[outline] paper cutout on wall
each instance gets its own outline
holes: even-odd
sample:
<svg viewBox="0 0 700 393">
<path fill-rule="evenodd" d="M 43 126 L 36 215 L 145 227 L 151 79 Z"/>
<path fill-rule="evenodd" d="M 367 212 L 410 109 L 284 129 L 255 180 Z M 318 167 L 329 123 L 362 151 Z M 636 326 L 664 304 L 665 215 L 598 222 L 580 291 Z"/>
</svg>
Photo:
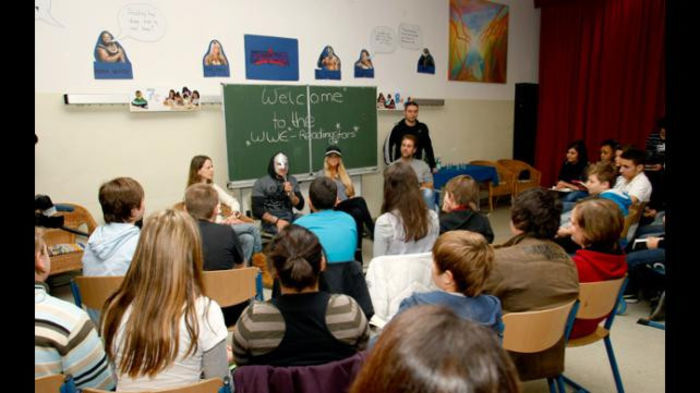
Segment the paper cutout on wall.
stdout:
<svg viewBox="0 0 700 393">
<path fill-rule="evenodd" d="M 433 58 L 428 48 L 424 48 L 418 61 L 417 68 L 417 73 L 422 73 L 435 74 L 435 63 Z"/>
<path fill-rule="evenodd" d="M 116 41 L 111 33 L 105 30 L 100 33 L 97 40 L 94 51 L 94 75 L 95 79 L 133 79 L 132 67 L 124 48 Z"/>
<path fill-rule="evenodd" d="M 393 94 L 389 92 L 385 94 L 381 92 L 378 94 L 377 101 L 377 109 L 392 109 L 403 110 L 406 103 L 412 101 L 412 97 L 408 96 L 404 99 L 398 91 L 397 89 Z"/>
<path fill-rule="evenodd" d="M 131 112 L 179 111 L 193 111 L 200 110 L 200 93 L 196 90 L 191 90 L 184 85 L 181 91 L 173 89 L 163 88 L 148 88 L 135 91 L 129 106 Z"/>
<path fill-rule="evenodd" d="M 35 0 L 35 20 L 40 20 L 50 25 L 58 27 L 64 27 L 61 23 L 56 20 L 51 13 L 51 0 Z"/>
<path fill-rule="evenodd" d="M 327 45 L 323 50 L 317 62 L 318 69 L 315 70 L 315 79 L 328 79 L 341 80 L 341 61 L 331 46 Z"/>
<path fill-rule="evenodd" d="M 373 29 L 370 38 L 370 45 L 372 50 L 375 54 L 380 53 L 392 53 L 396 50 L 397 44 L 396 33 L 394 29 L 388 26 L 378 26 Z"/>
<path fill-rule="evenodd" d="M 230 73 L 229 64 L 221 43 L 215 39 L 210 41 L 207 52 L 205 54 L 202 61 L 204 77 L 229 77 Z"/>
<path fill-rule="evenodd" d="M 402 48 L 407 49 L 414 50 L 418 50 L 423 47 L 423 38 L 422 31 L 420 26 L 411 24 L 401 23 L 399 26 L 399 37 L 400 43 Z"/>
<path fill-rule="evenodd" d="M 354 67 L 354 74 L 356 78 L 374 78 L 374 68 L 372 58 L 369 53 L 366 49 L 362 49 L 360 53 L 359 59 L 355 62 Z"/>
<path fill-rule="evenodd" d="M 295 81 L 299 80 L 298 51 L 298 40 L 289 38 L 252 35 L 244 35 L 246 67 L 246 79 L 269 80 L 288 80 Z"/>
<path fill-rule="evenodd" d="M 128 4 L 121 8 L 118 15 L 119 26 L 121 30 L 117 35 L 122 41 L 128 38 L 144 42 L 158 42 L 165 34 L 167 25 L 166 20 L 162 12 L 157 8 L 149 4 L 137 3 L 135 4 Z"/>
</svg>

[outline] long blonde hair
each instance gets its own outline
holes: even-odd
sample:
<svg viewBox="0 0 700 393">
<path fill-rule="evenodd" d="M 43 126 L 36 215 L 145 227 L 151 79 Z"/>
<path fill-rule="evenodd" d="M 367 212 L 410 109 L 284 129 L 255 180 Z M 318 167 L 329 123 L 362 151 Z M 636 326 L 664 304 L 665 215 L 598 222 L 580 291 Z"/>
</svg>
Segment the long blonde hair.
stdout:
<svg viewBox="0 0 700 393">
<path fill-rule="evenodd" d="M 329 178 L 334 179 L 338 178 L 345 187 L 346 188 L 345 192 L 348 197 L 353 197 L 355 193 L 352 181 L 347 173 L 342 160 L 342 157 L 339 157 L 339 163 L 337 169 L 333 170 L 330 166 L 328 160 L 329 156 L 326 156 L 324 160 L 324 175 Z"/>
<path fill-rule="evenodd" d="M 120 363 L 115 365 L 117 369 L 133 378 L 143 375 L 153 377 L 173 363 L 178 356 L 180 320 L 184 315 L 185 325 L 191 340 L 185 356 L 196 353 L 199 330 L 195 308 L 195 302 L 203 293 L 202 272 L 202 246 L 196 222 L 186 213 L 171 209 L 167 209 L 153 214 L 146 219 L 131 264 L 119 289 L 107 299 L 102 310 L 102 335 L 105 339 L 105 348 L 110 361 L 114 362 L 117 351 L 121 356 Z M 120 326 L 122 318 L 130 306 L 131 313 L 124 325 L 123 337 L 120 343 L 115 342 L 116 334 Z"/>
</svg>

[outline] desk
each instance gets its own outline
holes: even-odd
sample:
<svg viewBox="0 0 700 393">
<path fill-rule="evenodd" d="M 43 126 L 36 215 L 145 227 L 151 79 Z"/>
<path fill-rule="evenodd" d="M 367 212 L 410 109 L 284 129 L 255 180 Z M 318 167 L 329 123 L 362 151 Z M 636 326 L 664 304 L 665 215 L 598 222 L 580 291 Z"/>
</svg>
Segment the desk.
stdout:
<svg viewBox="0 0 700 393">
<path fill-rule="evenodd" d="M 482 182 L 491 181 L 496 187 L 499 181 L 497 172 L 494 167 L 486 166 L 464 164 L 464 165 L 444 167 L 440 169 L 437 173 L 433 175 L 434 179 L 434 186 L 435 190 L 439 190 L 451 179 L 456 176 L 464 174 L 469 175 L 477 182 Z"/>
<path fill-rule="evenodd" d="M 433 175 L 433 182 L 435 191 L 436 204 L 440 207 L 440 202 L 441 188 L 451 179 L 456 176 L 464 174 L 471 176 L 476 182 L 485 182 L 490 181 L 497 186 L 499 181 L 497 172 L 494 167 L 477 165 L 463 164 L 463 165 L 443 167 L 437 173 Z"/>
</svg>

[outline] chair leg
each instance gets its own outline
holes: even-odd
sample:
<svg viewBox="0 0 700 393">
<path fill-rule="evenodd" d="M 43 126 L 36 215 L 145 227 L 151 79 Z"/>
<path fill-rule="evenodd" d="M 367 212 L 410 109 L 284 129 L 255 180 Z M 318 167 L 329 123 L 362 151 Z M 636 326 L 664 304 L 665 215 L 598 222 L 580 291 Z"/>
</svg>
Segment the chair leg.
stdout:
<svg viewBox="0 0 700 393">
<path fill-rule="evenodd" d="M 566 393 L 565 385 L 564 384 L 562 375 L 561 374 L 556 377 L 557 388 L 560 393 Z"/>
<path fill-rule="evenodd" d="M 556 393 L 555 386 L 553 378 L 547 378 L 547 380 L 549 388 L 549 392 L 552 393 Z"/>
<path fill-rule="evenodd" d="M 561 377 L 564 383 L 574 388 L 576 392 L 587 393 L 588 391 L 580 385 L 574 381 L 562 374 Z"/>
<path fill-rule="evenodd" d="M 610 339 L 610 336 L 604 338 L 605 347 L 608 355 L 609 360 L 615 381 L 618 393 L 624 393 L 624 389 L 618 367 L 616 361 L 614 353 Z"/>
</svg>

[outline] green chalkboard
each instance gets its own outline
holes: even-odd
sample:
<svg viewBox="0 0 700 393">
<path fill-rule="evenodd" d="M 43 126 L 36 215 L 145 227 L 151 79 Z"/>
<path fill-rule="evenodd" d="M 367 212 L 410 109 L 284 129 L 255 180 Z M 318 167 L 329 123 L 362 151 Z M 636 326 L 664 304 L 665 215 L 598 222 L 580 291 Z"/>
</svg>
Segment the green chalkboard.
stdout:
<svg viewBox="0 0 700 393">
<path fill-rule="evenodd" d="M 329 144 L 338 144 L 343 151 L 343 160 L 347 169 L 370 168 L 377 166 L 377 136 L 376 87 L 286 85 L 223 84 L 223 107 L 225 122 L 229 172 L 230 180 L 236 182 L 254 180 L 265 175 L 268 163 L 274 152 L 283 151 L 290 158 L 290 173 L 297 175 L 306 175 L 322 168 L 325 149 Z"/>
</svg>

